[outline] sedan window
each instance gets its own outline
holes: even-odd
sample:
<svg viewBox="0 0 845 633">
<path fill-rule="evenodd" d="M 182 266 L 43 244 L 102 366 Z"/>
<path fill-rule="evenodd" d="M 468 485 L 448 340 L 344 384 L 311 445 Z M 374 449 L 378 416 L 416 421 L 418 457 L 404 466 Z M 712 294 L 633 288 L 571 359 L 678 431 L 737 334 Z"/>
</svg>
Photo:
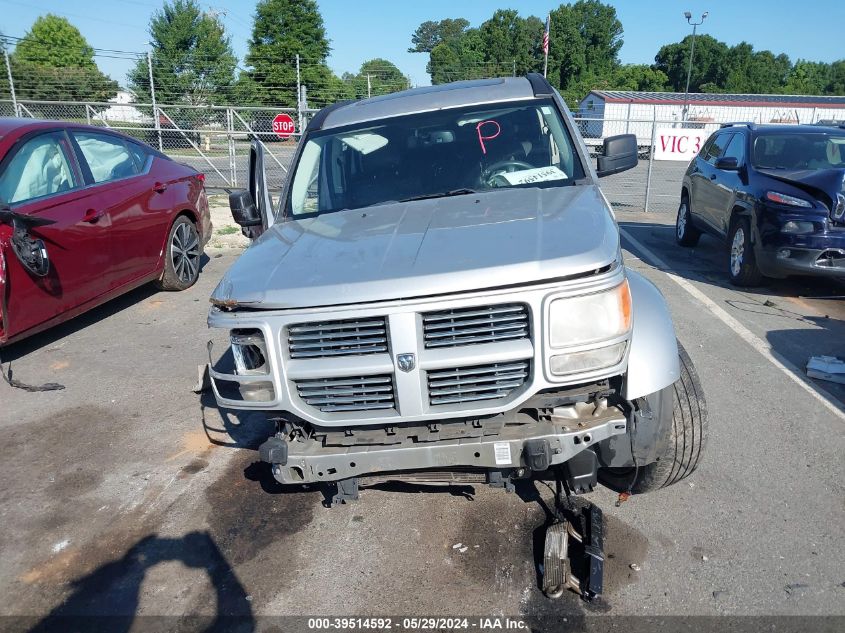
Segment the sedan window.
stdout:
<svg viewBox="0 0 845 633">
<path fill-rule="evenodd" d="M 61 134 L 51 133 L 37 136 L 25 142 L 6 165 L 0 177 L 0 199 L 10 204 L 19 203 L 72 189 L 79 185 L 61 140 Z"/>
<path fill-rule="evenodd" d="M 107 135 L 87 132 L 72 132 L 89 167 L 95 183 L 100 183 L 136 175 L 140 170 L 125 144 L 121 139 Z"/>
</svg>

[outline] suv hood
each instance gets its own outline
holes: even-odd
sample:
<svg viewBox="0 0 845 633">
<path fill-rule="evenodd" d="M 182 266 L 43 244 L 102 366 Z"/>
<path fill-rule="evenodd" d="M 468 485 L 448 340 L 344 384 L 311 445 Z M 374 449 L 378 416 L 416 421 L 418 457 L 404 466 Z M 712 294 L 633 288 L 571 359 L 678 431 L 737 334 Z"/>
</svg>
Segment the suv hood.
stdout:
<svg viewBox="0 0 845 633">
<path fill-rule="evenodd" d="M 613 217 L 596 185 L 548 188 L 509 189 L 459 196 L 381 205 L 277 223 L 248 248 L 223 277 L 212 295 L 212 301 L 271 309 L 313 307 L 409 298 L 545 281 L 585 273 L 607 266 L 618 258 L 619 236 Z"/>
<path fill-rule="evenodd" d="M 837 199 L 837 194 L 845 193 L 845 168 L 829 168 L 831 169 L 808 170 L 783 170 L 761 169 L 757 171 L 771 178 L 785 182 L 798 188 L 815 197 L 821 197 L 823 202 L 832 210 Z"/>
</svg>

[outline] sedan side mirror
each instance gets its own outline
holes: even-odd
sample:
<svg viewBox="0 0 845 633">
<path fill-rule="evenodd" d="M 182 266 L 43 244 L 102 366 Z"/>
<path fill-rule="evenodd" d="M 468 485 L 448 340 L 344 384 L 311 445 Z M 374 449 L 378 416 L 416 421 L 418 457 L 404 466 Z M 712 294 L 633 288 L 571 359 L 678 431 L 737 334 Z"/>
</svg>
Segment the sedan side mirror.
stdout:
<svg viewBox="0 0 845 633">
<path fill-rule="evenodd" d="M 229 195 L 229 203 L 232 216 L 234 221 L 243 228 L 258 226 L 262 225 L 262 218 L 250 192 L 245 189 L 232 191 Z"/>
<path fill-rule="evenodd" d="M 603 155 L 597 156 L 597 176 L 602 177 L 618 173 L 635 167 L 638 163 L 638 149 L 636 136 L 632 134 L 624 134 L 606 138 L 603 145 Z"/>
<path fill-rule="evenodd" d="M 718 169 L 728 171 L 737 171 L 739 167 L 738 161 L 736 157 L 723 157 L 716 160 L 715 167 Z"/>
</svg>

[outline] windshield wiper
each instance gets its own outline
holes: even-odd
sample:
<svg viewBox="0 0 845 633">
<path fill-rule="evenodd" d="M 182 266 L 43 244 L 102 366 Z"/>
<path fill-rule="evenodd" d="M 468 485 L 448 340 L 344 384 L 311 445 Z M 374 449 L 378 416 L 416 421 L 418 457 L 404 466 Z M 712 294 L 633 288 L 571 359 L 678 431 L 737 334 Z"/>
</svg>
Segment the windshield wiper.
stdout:
<svg viewBox="0 0 845 633">
<path fill-rule="evenodd" d="M 422 195 L 410 197 L 399 200 L 399 202 L 404 202 L 439 198 L 473 194 L 478 193 L 474 190 L 469 188 L 460 188 L 449 191 Z"/>
</svg>

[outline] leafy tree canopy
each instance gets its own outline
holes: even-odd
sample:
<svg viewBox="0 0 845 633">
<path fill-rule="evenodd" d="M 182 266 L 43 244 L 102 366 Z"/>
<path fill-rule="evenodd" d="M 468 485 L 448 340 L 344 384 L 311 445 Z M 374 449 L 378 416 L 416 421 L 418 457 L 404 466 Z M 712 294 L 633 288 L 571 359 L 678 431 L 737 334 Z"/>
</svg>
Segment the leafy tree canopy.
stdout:
<svg viewBox="0 0 845 633">
<path fill-rule="evenodd" d="M 16 45 L 10 59 L 17 97 L 23 99 L 47 99 L 103 101 L 113 97 L 118 87 L 116 82 L 110 79 L 99 70 L 94 60 L 94 51 L 77 28 L 66 19 L 52 14 L 47 14 L 36 19 L 29 31 Z"/>
<path fill-rule="evenodd" d="M 300 54 L 302 83 L 307 87 L 309 105 L 323 105 L 351 96 L 348 86 L 332 73 L 326 64 L 330 49 L 322 18 L 315 0 L 260 0 L 256 6 L 253 29 L 245 62 L 248 67 L 247 72 L 242 74 L 239 89 L 250 101 L 292 107 L 296 106 L 296 55 Z"/>
<path fill-rule="evenodd" d="M 223 27 L 216 18 L 204 12 L 196 0 L 171 0 L 152 15 L 149 27 L 152 48 L 151 55 L 153 78 L 159 102 L 198 105 L 225 101 L 235 81 L 235 70 L 237 62 Z M 140 59 L 129 74 L 129 81 L 141 100 L 149 100 L 149 73 L 146 59 Z"/>
<path fill-rule="evenodd" d="M 344 74 L 343 79 L 350 87 L 352 97 L 357 99 L 366 98 L 370 96 L 377 96 L 402 90 L 408 87 L 408 80 L 393 63 L 385 59 L 377 58 L 363 62 L 357 74 L 348 73 Z"/>
</svg>

